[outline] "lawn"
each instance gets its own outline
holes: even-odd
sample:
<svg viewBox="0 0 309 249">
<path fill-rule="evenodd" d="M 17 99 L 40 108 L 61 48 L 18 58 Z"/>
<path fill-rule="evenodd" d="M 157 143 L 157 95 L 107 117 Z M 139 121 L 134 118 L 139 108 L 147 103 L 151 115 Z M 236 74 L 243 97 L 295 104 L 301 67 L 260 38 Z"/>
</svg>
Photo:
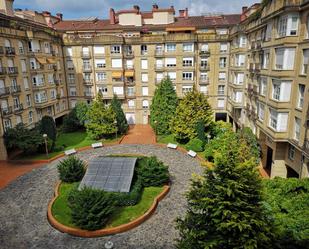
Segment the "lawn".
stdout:
<svg viewBox="0 0 309 249">
<path fill-rule="evenodd" d="M 53 152 L 49 153 L 49 159 L 62 153 L 66 150 L 72 149 L 73 148 L 77 149 L 82 147 L 89 146 L 93 143 L 98 142 L 97 140 L 92 139 L 88 137 L 86 132 L 84 131 L 76 131 L 78 132 L 64 133 L 60 133 L 57 138 L 56 143 L 56 147 L 63 146 L 64 150 L 62 151 Z M 30 154 L 32 155 L 27 154 L 27 155 L 23 154 L 19 156 L 15 159 L 22 160 L 37 160 L 46 159 L 46 154 L 42 154 L 36 153 L 38 154 Z M 107 139 L 103 141 L 112 142 L 118 140 L 116 139 Z"/>
<path fill-rule="evenodd" d="M 155 197 L 159 195 L 163 191 L 163 187 L 148 187 L 144 189 L 141 200 L 137 205 L 133 206 L 129 206 L 120 208 L 116 210 L 115 215 L 112 216 L 111 220 L 108 225 L 108 227 L 113 227 L 130 222 L 131 221 L 144 214 L 151 206 Z M 72 227 L 77 227 L 72 224 L 71 217 L 71 211 L 67 204 L 67 198 L 70 190 L 80 183 L 67 184 L 69 183 L 61 183 L 59 191 L 60 195 L 58 197 L 55 201 L 52 207 L 52 213 L 56 220 L 65 225 Z"/>
</svg>

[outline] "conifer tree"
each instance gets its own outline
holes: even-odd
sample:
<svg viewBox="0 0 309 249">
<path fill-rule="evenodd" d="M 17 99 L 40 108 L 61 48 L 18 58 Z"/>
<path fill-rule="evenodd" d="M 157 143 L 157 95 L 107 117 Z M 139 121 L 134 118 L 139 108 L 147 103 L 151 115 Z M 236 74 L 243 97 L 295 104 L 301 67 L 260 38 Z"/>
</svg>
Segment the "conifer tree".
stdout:
<svg viewBox="0 0 309 249">
<path fill-rule="evenodd" d="M 128 125 L 125 115 L 121 106 L 121 102 L 120 101 L 115 94 L 111 102 L 111 106 L 116 115 L 117 125 L 118 133 L 121 134 L 125 134 L 127 131 L 129 126 Z"/>
<path fill-rule="evenodd" d="M 171 80 L 168 78 L 164 78 L 161 82 L 156 89 L 154 95 L 150 109 L 150 123 L 152 127 L 158 135 L 165 134 L 170 134 L 169 125 L 171 118 L 174 116 L 178 102 L 177 96 L 172 84 Z"/>
<path fill-rule="evenodd" d="M 182 140 L 186 141 L 194 138 L 197 136 L 197 132 L 196 127 L 198 122 L 204 122 L 205 128 L 206 128 L 212 123 L 213 113 L 210 105 L 206 96 L 199 92 L 194 88 L 191 92 L 187 93 L 183 99 L 180 102 L 176 110 L 176 112 L 172 119 L 170 123 L 170 128 L 176 139 L 181 141 Z"/>
</svg>

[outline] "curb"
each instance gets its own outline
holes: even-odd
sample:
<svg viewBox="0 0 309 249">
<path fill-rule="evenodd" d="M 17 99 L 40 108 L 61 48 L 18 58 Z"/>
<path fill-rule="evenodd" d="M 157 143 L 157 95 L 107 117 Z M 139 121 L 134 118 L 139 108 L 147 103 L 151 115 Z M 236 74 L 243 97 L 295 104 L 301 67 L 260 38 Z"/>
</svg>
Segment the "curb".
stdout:
<svg viewBox="0 0 309 249">
<path fill-rule="evenodd" d="M 116 227 L 110 228 L 106 228 L 93 231 L 84 230 L 82 229 L 69 227 L 62 224 L 55 219 L 52 214 L 52 206 L 54 202 L 57 198 L 59 194 L 59 187 L 62 182 L 58 182 L 55 188 L 54 198 L 49 202 L 48 206 L 47 217 L 49 222 L 53 227 L 61 232 L 70 234 L 70 235 L 87 238 L 101 237 L 102 236 L 111 235 L 125 232 L 130 230 L 138 226 L 147 220 L 155 211 L 160 201 L 167 195 L 170 190 L 170 186 L 165 184 L 163 190 L 154 200 L 152 205 L 145 214 L 128 223 Z"/>
</svg>

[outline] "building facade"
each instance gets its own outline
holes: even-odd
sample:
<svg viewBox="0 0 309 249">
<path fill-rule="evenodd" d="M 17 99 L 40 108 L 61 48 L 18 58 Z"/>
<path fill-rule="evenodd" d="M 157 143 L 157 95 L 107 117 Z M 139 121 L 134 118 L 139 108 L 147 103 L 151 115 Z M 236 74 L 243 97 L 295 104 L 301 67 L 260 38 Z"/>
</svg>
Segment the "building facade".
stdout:
<svg viewBox="0 0 309 249">
<path fill-rule="evenodd" d="M 0 38 L 5 51 L 18 50 L 14 55 L 4 53 L 1 59 L 4 73 L 0 75 L 0 87 L 5 94 L 0 94 L 2 115 L 1 135 L 6 128 L 23 122 L 30 126 L 44 115 L 50 115 L 57 119 L 62 117 L 80 101 L 90 103 L 100 91 L 103 95 L 103 99 L 108 104 L 115 94 L 122 100 L 122 105 L 129 124 L 147 124 L 149 120 L 149 109 L 156 86 L 164 77 L 169 77 L 172 81 L 177 94 L 181 98 L 194 87 L 209 97 L 209 101 L 214 110 L 216 120 L 231 122 L 236 129 L 245 126 L 250 127 L 260 140 L 262 149 L 262 163 L 272 177 L 277 176 L 288 177 L 293 176 L 304 177 L 308 176 L 308 104 L 309 100 L 308 91 L 309 34 L 308 30 L 309 0 L 269 1 L 243 8 L 240 14 L 231 15 L 215 14 L 200 16 L 189 16 L 188 9 L 180 10 L 177 16 L 173 7 L 163 9 L 153 4 L 151 11 L 142 12 L 137 5 L 128 10 L 115 11 L 110 8 L 109 19 L 103 20 L 95 18 L 76 20 L 63 20 L 61 13 L 54 17 L 48 12 L 41 13 L 11 9 L 12 0 L 1 1 L 4 14 L 0 16 L 8 27 L 3 26 Z M 15 74 L 8 73 L 5 68 L 16 68 Z M 19 87 L 19 98 L 16 98 L 15 85 Z M 6 158 L 4 146 L 2 152 L 1 158 Z M 25 48 L 21 54 L 21 43 Z M 19 25 L 13 24 L 18 20 Z"/>
</svg>

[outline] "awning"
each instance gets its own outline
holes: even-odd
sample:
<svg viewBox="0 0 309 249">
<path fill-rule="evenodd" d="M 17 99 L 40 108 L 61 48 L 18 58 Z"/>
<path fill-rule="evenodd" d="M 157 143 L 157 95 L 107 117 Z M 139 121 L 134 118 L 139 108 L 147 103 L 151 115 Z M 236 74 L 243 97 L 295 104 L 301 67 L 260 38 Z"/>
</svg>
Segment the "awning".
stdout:
<svg viewBox="0 0 309 249">
<path fill-rule="evenodd" d="M 125 77 L 133 77 L 134 75 L 134 71 L 133 70 L 131 71 L 125 71 Z"/>
<path fill-rule="evenodd" d="M 52 58 L 48 58 L 47 61 L 48 59 L 48 63 L 52 64 L 56 64 L 58 62 L 56 60 Z"/>
<path fill-rule="evenodd" d="M 166 31 L 176 31 L 174 32 L 181 31 L 194 31 L 197 29 L 194 27 L 169 27 L 171 28 L 166 28 Z"/>
<path fill-rule="evenodd" d="M 122 71 L 118 71 L 116 72 L 112 72 L 112 78 L 121 78 L 122 76 Z"/>
<path fill-rule="evenodd" d="M 47 62 L 46 58 L 40 57 L 42 58 L 36 58 L 37 61 L 41 64 L 47 64 Z"/>
</svg>

